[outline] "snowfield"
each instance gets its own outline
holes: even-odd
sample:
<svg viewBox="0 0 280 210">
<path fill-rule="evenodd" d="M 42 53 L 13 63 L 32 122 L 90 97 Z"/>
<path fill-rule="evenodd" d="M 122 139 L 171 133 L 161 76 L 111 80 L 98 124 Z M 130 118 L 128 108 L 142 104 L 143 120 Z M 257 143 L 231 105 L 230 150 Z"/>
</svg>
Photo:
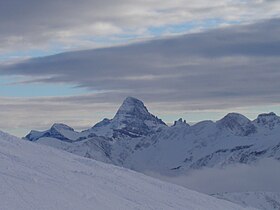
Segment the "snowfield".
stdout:
<svg viewBox="0 0 280 210">
<path fill-rule="evenodd" d="M 158 209 L 163 210 L 167 209 L 186 210 L 237 210 L 246 209 L 230 202 L 192 191 L 182 187 L 157 180 L 130 170 L 99 162 L 94 160 L 81 157 L 46 146 L 22 140 L 4 133 L 0 132 L 0 194 L 1 210 L 48 210 L 52 209 L 59 210 L 67 210 L 76 209 L 83 210 L 90 209 L 103 210 L 118 209 L 122 210 L 129 209 Z"/>
</svg>

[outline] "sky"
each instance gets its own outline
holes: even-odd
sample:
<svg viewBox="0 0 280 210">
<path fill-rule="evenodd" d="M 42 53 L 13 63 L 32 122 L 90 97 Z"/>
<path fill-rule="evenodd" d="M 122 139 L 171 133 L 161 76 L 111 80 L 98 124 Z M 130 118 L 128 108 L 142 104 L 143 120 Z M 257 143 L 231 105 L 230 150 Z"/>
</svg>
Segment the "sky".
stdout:
<svg viewBox="0 0 280 210">
<path fill-rule="evenodd" d="M 272 111 L 280 115 L 280 66 L 280 2 L 276 0 L 187 0 L 162 1 L 156 0 L 137 0 L 133 1 L 123 0 L 114 1 L 110 0 L 59 0 L 40 1 L 30 0 L 12 0 L 6 1 L 0 0 L 0 129 L 19 136 L 24 136 L 32 129 L 42 130 L 46 129 L 56 122 L 62 122 L 79 130 L 88 128 L 104 118 L 112 118 L 125 97 L 132 96 L 142 99 L 150 111 L 168 123 L 182 117 L 189 122 L 196 122 L 207 119 L 218 120 L 229 112 L 239 112 L 254 120 L 259 113 Z"/>
</svg>

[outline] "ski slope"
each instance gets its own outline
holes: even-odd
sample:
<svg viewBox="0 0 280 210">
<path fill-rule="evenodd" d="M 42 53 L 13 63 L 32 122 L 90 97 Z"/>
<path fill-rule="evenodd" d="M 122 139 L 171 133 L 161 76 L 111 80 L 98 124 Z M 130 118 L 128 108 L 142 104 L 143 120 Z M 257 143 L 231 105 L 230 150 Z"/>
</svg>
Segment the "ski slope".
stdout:
<svg viewBox="0 0 280 210">
<path fill-rule="evenodd" d="M 85 210 L 90 209 L 103 210 L 118 209 L 122 210 L 129 209 L 147 209 L 206 210 L 240 210 L 244 208 L 232 203 L 199 193 L 171 184 L 160 181 L 132 171 L 78 156 L 46 146 L 22 140 L 4 133 L 0 132 L 0 194 L 1 210 L 28 210 L 32 209 L 41 210 L 48 210 L 52 209 L 63 210 L 69 210 L 74 209 Z"/>
</svg>

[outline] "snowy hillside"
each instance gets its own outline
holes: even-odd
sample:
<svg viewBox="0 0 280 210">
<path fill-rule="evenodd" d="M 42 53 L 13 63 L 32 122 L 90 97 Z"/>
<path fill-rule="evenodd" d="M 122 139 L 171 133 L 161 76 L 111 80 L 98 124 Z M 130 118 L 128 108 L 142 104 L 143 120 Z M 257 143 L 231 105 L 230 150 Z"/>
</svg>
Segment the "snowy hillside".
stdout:
<svg viewBox="0 0 280 210">
<path fill-rule="evenodd" d="M 1 161 L 0 168 L 0 190 L 1 210 L 8 210 L 14 209 L 21 210 L 28 210 L 30 209 L 43 210 L 57 209 L 61 210 L 78 209 L 82 210 L 93 209 L 103 210 L 116 209 L 124 210 L 127 209 L 145 209 L 208 210 L 239 210 L 244 209 L 236 204 L 209 196 L 188 190 L 182 187 L 160 181 L 132 171 L 78 156 L 58 150 L 42 145 L 20 140 L 7 134 L 0 132 L 0 157 Z"/>
<path fill-rule="evenodd" d="M 236 193 L 222 193 L 213 195 L 215 196 L 215 197 L 224 199 L 238 204 L 244 206 L 249 206 L 264 210 L 280 209 L 280 193 L 276 192 L 238 192 Z"/>
<path fill-rule="evenodd" d="M 78 133 L 68 126 L 60 124 L 56 124 L 46 131 L 41 132 L 35 131 L 30 132 L 26 137 L 26 139 L 58 148 L 83 156 L 126 167 L 141 172 L 149 171 L 167 175 L 172 175 L 185 174 L 188 170 L 199 169 L 206 167 L 224 167 L 235 163 L 250 164 L 266 158 L 280 159 L 280 117 L 273 113 L 261 114 L 253 121 L 238 113 L 230 113 L 220 120 L 216 122 L 208 121 L 203 121 L 191 126 L 181 119 L 175 122 L 173 126 L 169 127 L 154 115 L 150 114 L 144 104 L 140 100 L 130 97 L 126 98 L 113 119 L 105 119 L 88 130 Z"/>
</svg>

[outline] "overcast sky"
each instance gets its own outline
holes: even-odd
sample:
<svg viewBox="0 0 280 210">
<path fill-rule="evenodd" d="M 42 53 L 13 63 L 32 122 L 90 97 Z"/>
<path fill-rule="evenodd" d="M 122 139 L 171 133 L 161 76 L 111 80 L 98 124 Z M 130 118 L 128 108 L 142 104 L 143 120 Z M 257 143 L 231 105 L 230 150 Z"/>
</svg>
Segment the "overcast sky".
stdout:
<svg viewBox="0 0 280 210">
<path fill-rule="evenodd" d="M 126 0 L 116 1 L 107 0 L 57 1 L 52 0 L 40 2 L 33 0 L 0 1 L 0 129 L 12 132 L 17 135 L 24 135 L 31 129 L 45 129 L 55 122 L 63 122 L 80 130 L 90 126 L 105 117 L 112 118 L 117 108 L 126 96 L 138 97 L 145 102 L 152 112 L 169 123 L 180 116 L 191 122 L 207 119 L 218 119 L 228 112 L 240 112 L 251 118 L 255 118 L 258 113 L 272 111 L 280 114 L 280 36 L 280 2 L 276 0 L 223 0 L 211 1 L 207 0 L 185 1 L 181 0 L 167 1 Z"/>
</svg>

